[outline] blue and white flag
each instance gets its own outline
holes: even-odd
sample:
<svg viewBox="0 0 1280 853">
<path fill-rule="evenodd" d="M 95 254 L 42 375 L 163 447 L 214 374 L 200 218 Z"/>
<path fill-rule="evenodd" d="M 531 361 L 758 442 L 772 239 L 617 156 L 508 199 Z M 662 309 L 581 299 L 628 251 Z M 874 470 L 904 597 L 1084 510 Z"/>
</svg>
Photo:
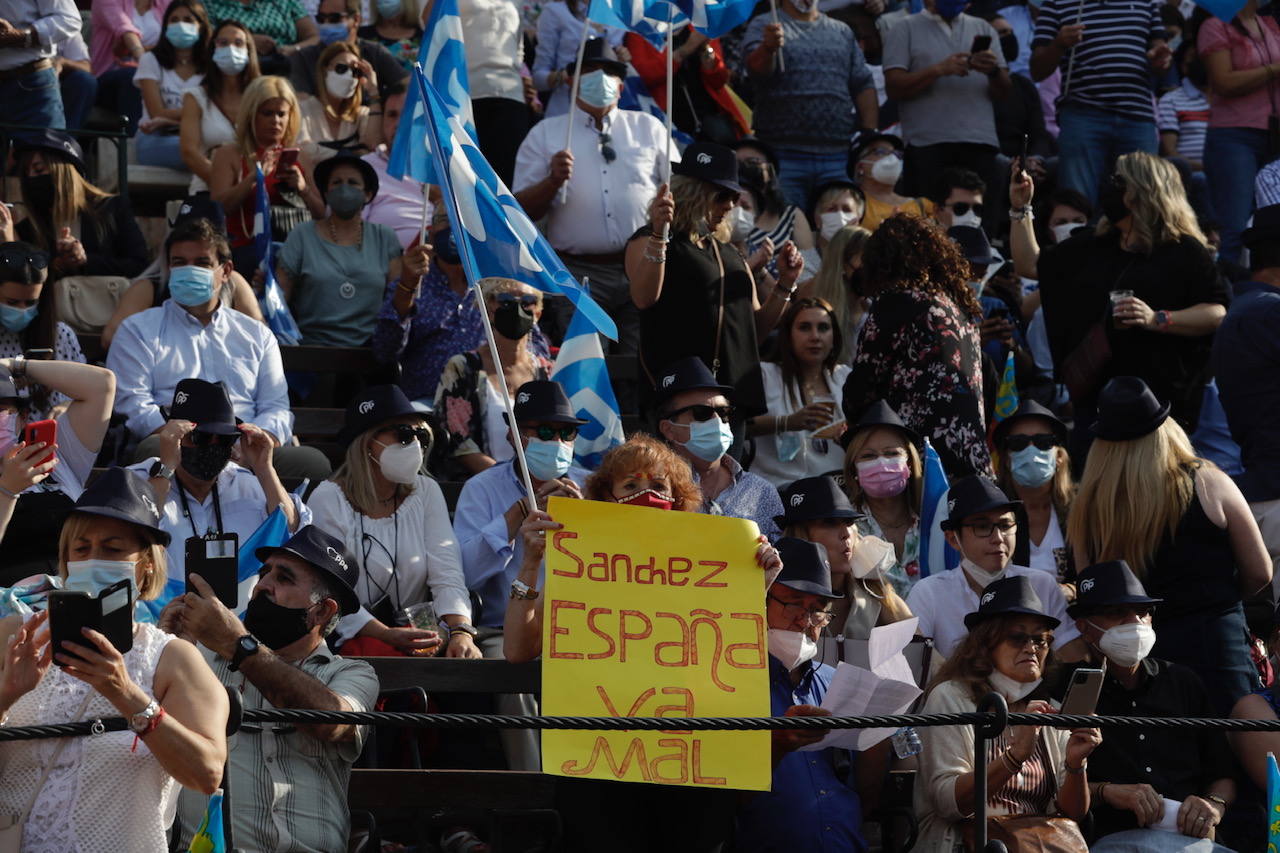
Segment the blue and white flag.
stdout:
<svg viewBox="0 0 1280 853">
<path fill-rule="evenodd" d="M 300 330 L 287 305 L 283 292 L 274 276 L 274 249 L 271 230 L 269 200 L 262 168 L 256 165 L 256 188 L 254 226 L 254 244 L 264 274 L 263 289 L 260 304 L 266 323 L 276 337 L 279 344 L 285 346 L 297 345 L 301 339 Z"/>
<path fill-rule="evenodd" d="M 676 5 L 692 23 L 695 29 L 710 38 L 717 38 L 727 33 L 748 20 L 754 11 L 756 0 L 675 0 Z"/>
<path fill-rule="evenodd" d="M 582 314 L 575 311 L 549 377 L 561 384 L 578 417 L 588 422 L 580 426 L 574 450 L 575 460 L 581 466 L 590 470 L 597 468 L 605 452 L 625 440 L 617 400 L 612 386 L 599 336 Z"/>
<path fill-rule="evenodd" d="M 658 50 L 663 50 L 666 45 L 668 29 L 681 27 L 689 20 L 671 4 L 663 0 L 591 0 L 587 14 L 589 21 L 634 32 L 646 39 Z M 673 16 L 669 25 L 668 14 Z"/>
<path fill-rule="evenodd" d="M 460 116 L 464 127 L 474 141 L 478 139 L 474 126 L 461 21 L 456 0 L 436 0 L 426 24 L 417 62 L 453 115 Z M 422 144 L 426 131 L 426 119 L 421 96 L 416 86 L 410 86 L 389 155 L 387 171 L 393 177 L 403 179 L 406 175 L 424 183 L 439 184 L 430 153 Z"/>
<path fill-rule="evenodd" d="M 923 491 L 921 504 L 919 557 L 920 577 L 926 577 L 959 566 L 960 554 L 948 544 L 939 524 L 950 514 L 947 502 L 949 491 L 949 482 L 939 457 L 926 437 L 923 465 Z"/>
<path fill-rule="evenodd" d="M 618 102 L 618 108 L 646 112 L 665 125 L 667 119 L 666 114 L 652 96 L 643 80 L 636 72 L 633 66 L 628 64 L 626 78 Z M 682 148 L 693 142 L 693 137 L 673 126 L 672 137 Z"/>
<path fill-rule="evenodd" d="M 550 294 L 560 294 L 569 298 L 579 315 L 597 331 L 616 341 L 616 324 L 576 281 L 477 147 L 459 115 L 452 112 L 418 66 L 413 73 L 425 104 L 427 137 L 417 143 L 430 149 L 453 231 L 471 285 L 486 277 L 510 277 Z"/>
</svg>

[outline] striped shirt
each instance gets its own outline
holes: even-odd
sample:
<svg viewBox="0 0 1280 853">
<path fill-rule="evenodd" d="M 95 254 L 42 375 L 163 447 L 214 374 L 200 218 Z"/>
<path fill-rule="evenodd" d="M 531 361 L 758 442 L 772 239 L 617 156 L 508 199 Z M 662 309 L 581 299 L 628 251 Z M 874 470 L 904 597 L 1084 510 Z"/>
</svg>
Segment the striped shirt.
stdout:
<svg viewBox="0 0 1280 853">
<path fill-rule="evenodd" d="M 1046 815 L 1057 792 L 1057 780 L 1053 770 L 1043 737 L 1037 737 L 1035 748 L 1028 760 L 1023 763 L 1020 772 L 1010 777 L 1001 788 L 988 792 L 988 814 L 1023 815 Z M 988 766 L 1002 761 L 1001 754 L 1011 746 L 1013 739 L 1007 728 L 997 739 L 987 742 L 986 747 Z"/>
<path fill-rule="evenodd" d="M 1059 104 L 1069 103 L 1093 107 L 1139 120 L 1154 121 L 1147 52 L 1153 40 L 1164 40 L 1165 32 L 1159 16 L 1160 0 L 1103 0 L 1082 4 L 1075 0 L 1045 0 L 1037 20 L 1033 49 L 1047 45 L 1053 41 L 1061 27 L 1079 22 L 1085 26 L 1084 39 L 1077 45 L 1069 81 L 1066 75 L 1072 51 L 1064 52 L 1059 66 L 1064 76 Z"/>
<path fill-rule="evenodd" d="M 1157 125 L 1160 132 L 1178 133 L 1177 153 L 1180 157 L 1202 162 L 1205 138 L 1210 116 L 1210 106 L 1206 96 L 1188 80 L 1184 80 L 1179 88 L 1172 90 L 1161 97 L 1157 105 Z"/>
</svg>

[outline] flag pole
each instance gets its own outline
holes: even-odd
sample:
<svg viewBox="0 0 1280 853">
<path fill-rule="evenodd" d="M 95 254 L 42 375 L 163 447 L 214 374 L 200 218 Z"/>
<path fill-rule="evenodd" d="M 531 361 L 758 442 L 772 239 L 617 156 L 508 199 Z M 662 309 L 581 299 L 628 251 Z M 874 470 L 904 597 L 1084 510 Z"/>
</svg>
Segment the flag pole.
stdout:
<svg viewBox="0 0 1280 853">
<path fill-rule="evenodd" d="M 423 205 L 419 233 L 419 245 L 426 245 L 426 235 L 428 227 L 428 211 L 430 206 L 429 197 L 429 185 L 424 182 L 422 186 Z"/>
<path fill-rule="evenodd" d="M 572 130 L 581 73 L 590 27 L 589 21 L 584 20 L 582 34 L 578 48 L 571 88 L 565 143 L 562 150 L 571 151 Z"/>
<path fill-rule="evenodd" d="M 668 2 L 668 11 L 666 41 L 666 157 L 665 181 L 668 185 L 668 192 L 671 179 L 672 150 L 673 144 L 673 71 L 674 31 L 673 22 L 675 9 L 673 3 Z M 661 238 L 665 242 L 669 239 L 670 227 L 669 223 L 664 223 Z"/>
<path fill-rule="evenodd" d="M 772 17 L 772 23 L 776 25 L 780 24 L 777 8 L 777 0 L 770 0 L 770 5 Z M 780 72 L 785 72 L 785 59 L 782 51 L 780 48 L 777 55 Z"/>
</svg>

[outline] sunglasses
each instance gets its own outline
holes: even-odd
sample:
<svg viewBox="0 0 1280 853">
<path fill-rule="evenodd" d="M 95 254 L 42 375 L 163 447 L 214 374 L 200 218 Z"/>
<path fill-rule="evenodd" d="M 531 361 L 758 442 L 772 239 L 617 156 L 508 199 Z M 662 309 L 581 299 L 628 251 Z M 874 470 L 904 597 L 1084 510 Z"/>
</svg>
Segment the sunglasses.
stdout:
<svg viewBox="0 0 1280 853">
<path fill-rule="evenodd" d="M 984 205 L 981 203 L 957 202 L 949 206 L 954 214 L 962 216 L 966 214 L 971 210 L 978 216 L 984 215 Z"/>
<path fill-rule="evenodd" d="M 232 447 L 241 437 L 239 433 L 228 435 L 216 434 L 198 431 L 193 431 L 189 434 L 192 444 L 196 447 L 206 447 L 215 444 L 225 447 Z"/>
<path fill-rule="evenodd" d="M 1059 445 L 1057 439 L 1053 434 L 1037 434 L 1033 435 L 1018 434 L 1007 437 L 1003 445 L 1010 451 L 1021 451 L 1033 444 L 1038 450 L 1047 451 Z"/>
<path fill-rule="evenodd" d="M 423 426 L 415 426 L 408 424 L 398 424 L 388 429 L 396 434 L 396 440 L 400 445 L 408 446 L 416 440 L 421 445 L 426 446 L 431 440 L 431 431 Z"/>
<path fill-rule="evenodd" d="M 318 13 L 314 16 L 317 23 L 325 24 L 328 23 L 343 23 L 347 18 L 346 12 L 334 12 L 332 13 Z"/>
<path fill-rule="evenodd" d="M 505 304 L 509 304 L 517 302 L 524 307 L 529 308 L 535 307 L 538 303 L 539 297 L 535 295 L 526 293 L 522 294 L 518 294 L 507 292 L 497 294 L 494 298 L 499 305 Z"/>
<path fill-rule="evenodd" d="M 1047 650 L 1052 644 L 1055 637 L 1051 634 L 1038 634 L 1034 635 L 1021 632 L 1014 632 L 1007 635 L 1003 641 L 1014 647 L 1022 649 L 1029 641 L 1035 650 L 1040 651 Z"/>
<path fill-rule="evenodd" d="M 690 412 L 694 421 L 703 422 L 710 420 L 713 416 L 718 417 L 723 421 L 727 422 L 731 420 L 735 412 L 734 407 L 730 405 L 720 406 L 713 406 L 702 404 L 696 404 L 675 409 L 666 418 L 671 420 L 686 412 Z"/>
<path fill-rule="evenodd" d="M 340 62 L 333 65 L 333 70 L 340 75 L 344 75 L 349 73 L 353 74 L 356 78 L 362 78 L 364 74 L 363 70 L 354 65 Z"/>
<path fill-rule="evenodd" d="M 0 263 L 7 267 L 13 267 L 28 265 L 36 269 L 44 269 L 48 268 L 49 258 L 45 252 L 22 252 L 11 248 L 0 252 Z"/>
<path fill-rule="evenodd" d="M 575 425 L 570 425 L 555 427 L 543 424 L 535 427 L 531 427 L 536 437 L 543 441 L 549 441 L 557 439 L 567 442 L 576 440 L 578 433 L 578 427 Z"/>
<path fill-rule="evenodd" d="M 606 163 L 613 163 L 617 157 L 616 151 L 611 144 L 612 141 L 610 133 L 599 132 L 598 137 L 601 148 L 601 154 Z"/>
</svg>

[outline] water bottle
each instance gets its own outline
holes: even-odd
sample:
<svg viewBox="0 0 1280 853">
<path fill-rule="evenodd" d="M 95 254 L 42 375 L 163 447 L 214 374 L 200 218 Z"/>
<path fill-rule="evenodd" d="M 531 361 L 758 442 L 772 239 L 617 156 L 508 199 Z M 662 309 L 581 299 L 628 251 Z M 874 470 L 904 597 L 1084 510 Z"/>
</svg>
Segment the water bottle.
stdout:
<svg viewBox="0 0 1280 853">
<path fill-rule="evenodd" d="M 897 759 L 904 759 L 916 755 L 922 751 L 922 743 L 918 733 L 914 727 L 903 727 L 893 734 L 891 740 Z"/>
</svg>

